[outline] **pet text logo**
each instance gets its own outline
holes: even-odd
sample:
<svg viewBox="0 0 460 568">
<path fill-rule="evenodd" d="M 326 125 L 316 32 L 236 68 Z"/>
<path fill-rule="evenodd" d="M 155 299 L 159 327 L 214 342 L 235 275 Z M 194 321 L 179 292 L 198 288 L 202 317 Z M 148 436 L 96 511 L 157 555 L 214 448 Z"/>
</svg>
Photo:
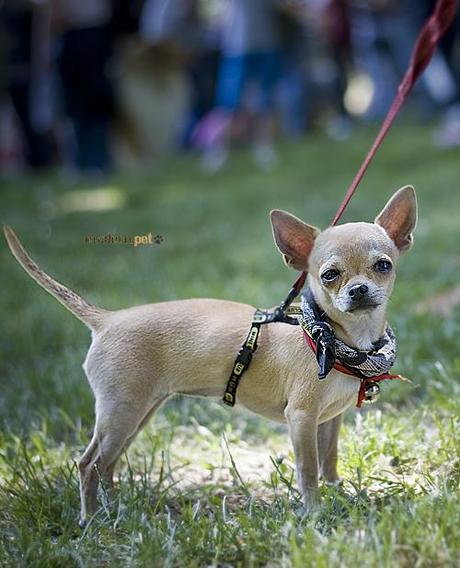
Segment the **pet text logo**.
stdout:
<svg viewBox="0 0 460 568">
<path fill-rule="evenodd" d="M 125 235 L 116 235 L 109 233 L 105 235 L 85 235 L 84 240 L 85 244 L 127 244 L 136 247 L 143 245 L 159 245 L 164 241 L 164 237 L 159 234 L 152 235 L 154 234 L 150 231 L 148 234 L 131 236 Z"/>
</svg>

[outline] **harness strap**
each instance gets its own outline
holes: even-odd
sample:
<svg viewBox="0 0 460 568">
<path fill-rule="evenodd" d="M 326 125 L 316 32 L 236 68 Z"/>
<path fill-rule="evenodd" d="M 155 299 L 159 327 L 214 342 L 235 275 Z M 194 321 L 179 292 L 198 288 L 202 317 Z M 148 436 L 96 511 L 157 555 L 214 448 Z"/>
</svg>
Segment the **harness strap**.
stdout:
<svg viewBox="0 0 460 568">
<path fill-rule="evenodd" d="M 236 359 L 229 379 L 226 388 L 223 398 L 224 403 L 229 406 L 234 406 L 236 398 L 236 391 L 242 375 L 249 366 L 253 355 L 257 348 L 257 342 L 260 331 L 260 327 L 264 322 L 253 319 L 251 327 L 245 341 L 239 351 Z"/>
<path fill-rule="evenodd" d="M 300 316 L 302 312 L 300 306 L 287 306 L 282 308 L 289 298 L 289 296 L 281 305 L 273 311 L 257 309 L 254 314 L 249 332 L 239 351 L 233 366 L 223 397 L 223 402 L 227 405 L 233 407 L 236 401 L 236 393 L 240 379 L 251 363 L 252 357 L 257 348 L 257 342 L 259 337 L 261 325 L 276 322 L 298 325 L 298 322 L 295 316 Z M 289 301 L 292 302 L 294 298 Z"/>
</svg>

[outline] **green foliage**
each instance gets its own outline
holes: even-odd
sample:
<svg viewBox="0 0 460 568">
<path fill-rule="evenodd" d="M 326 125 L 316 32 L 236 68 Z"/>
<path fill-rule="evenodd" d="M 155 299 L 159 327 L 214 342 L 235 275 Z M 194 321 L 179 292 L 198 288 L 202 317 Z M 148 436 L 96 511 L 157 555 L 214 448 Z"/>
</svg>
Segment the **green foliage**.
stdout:
<svg viewBox="0 0 460 568">
<path fill-rule="evenodd" d="M 410 182 L 416 186 L 421 213 L 414 249 L 402 259 L 389 317 L 398 335 L 400 353 L 397 370 L 414 382 L 384 385 L 381 402 L 371 410 L 348 411 L 340 442 L 341 487 L 323 487 L 324 507 L 313 515 L 303 517 L 293 474 L 293 458 L 284 428 L 238 409 L 230 410 L 211 400 L 179 399 L 167 403 L 121 461 L 116 498 L 110 503 L 103 489 L 100 509 L 83 532 L 77 527 L 78 503 L 77 462 L 92 429 L 93 401 L 81 367 L 90 338 L 87 330 L 24 274 L 4 246 L 0 246 L 2 330 L 0 344 L 0 551 L 0 566 L 295 566 L 336 567 L 349 566 L 460 566 L 460 402 L 459 309 L 455 307 L 447 317 L 417 314 L 415 305 L 460 284 L 458 153 L 436 151 L 428 145 L 429 128 L 407 124 L 394 130 L 346 213 L 346 220 L 372 220 L 395 189 Z M 94 303 L 109 308 L 187 297 L 218 297 L 269 307 L 282 299 L 296 275 L 285 268 L 273 245 L 268 220 L 270 208 L 284 208 L 321 227 L 326 227 L 373 136 L 362 129 L 345 145 L 319 138 L 280 147 L 281 166 L 269 175 L 255 171 L 248 156 L 236 155 L 230 169 L 212 178 L 201 174 L 193 156 L 164 162 L 151 174 L 117 176 L 101 186 L 73 187 L 55 175 L 2 182 L 0 201 L 3 220 L 14 227 L 35 259 L 47 271 Z M 162 234 L 164 242 L 150 246 L 84 244 L 85 235 L 110 234 Z M 116 209 L 95 209 L 91 198 L 85 212 L 69 207 L 78 191 L 89 189 L 110 197 Z"/>
</svg>

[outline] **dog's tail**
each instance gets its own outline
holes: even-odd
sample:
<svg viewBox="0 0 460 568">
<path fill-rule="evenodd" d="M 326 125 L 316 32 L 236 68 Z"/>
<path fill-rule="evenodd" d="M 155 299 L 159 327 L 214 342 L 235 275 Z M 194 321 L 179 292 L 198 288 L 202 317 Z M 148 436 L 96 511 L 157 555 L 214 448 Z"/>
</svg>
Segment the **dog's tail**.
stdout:
<svg viewBox="0 0 460 568">
<path fill-rule="evenodd" d="M 93 330 L 99 329 L 102 325 L 106 316 L 109 312 L 89 303 L 77 294 L 52 278 L 39 268 L 37 264 L 30 257 L 14 232 L 9 226 L 4 225 L 4 233 L 9 247 L 12 253 L 19 263 L 30 276 L 41 286 L 52 295 L 88 327 Z"/>
</svg>

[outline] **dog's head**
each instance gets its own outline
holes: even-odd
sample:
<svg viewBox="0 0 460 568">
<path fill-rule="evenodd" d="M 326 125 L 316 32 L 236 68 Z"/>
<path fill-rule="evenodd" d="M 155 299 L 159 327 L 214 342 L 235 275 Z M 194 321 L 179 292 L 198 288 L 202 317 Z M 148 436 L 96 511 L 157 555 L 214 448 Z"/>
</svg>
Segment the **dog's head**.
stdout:
<svg viewBox="0 0 460 568">
<path fill-rule="evenodd" d="M 345 314 L 359 314 L 372 311 L 379 306 L 385 306 L 392 291 L 395 278 L 395 265 L 400 255 L 411 247 L 417 219 L 417 205 L 415 192 L 412 186 L 405 186 L 395 193 L 373 223 L 360 222 L 343 224 L 321 231 L 286 212 L 278 210 L 271 211 L 271 220 L 274 238 L 278 248 L 283 255 L 287 265 L 299 270 L 308 270 L 310 286 L 316 299 L 327 312 L 332 311 Z"/>
</svg>

